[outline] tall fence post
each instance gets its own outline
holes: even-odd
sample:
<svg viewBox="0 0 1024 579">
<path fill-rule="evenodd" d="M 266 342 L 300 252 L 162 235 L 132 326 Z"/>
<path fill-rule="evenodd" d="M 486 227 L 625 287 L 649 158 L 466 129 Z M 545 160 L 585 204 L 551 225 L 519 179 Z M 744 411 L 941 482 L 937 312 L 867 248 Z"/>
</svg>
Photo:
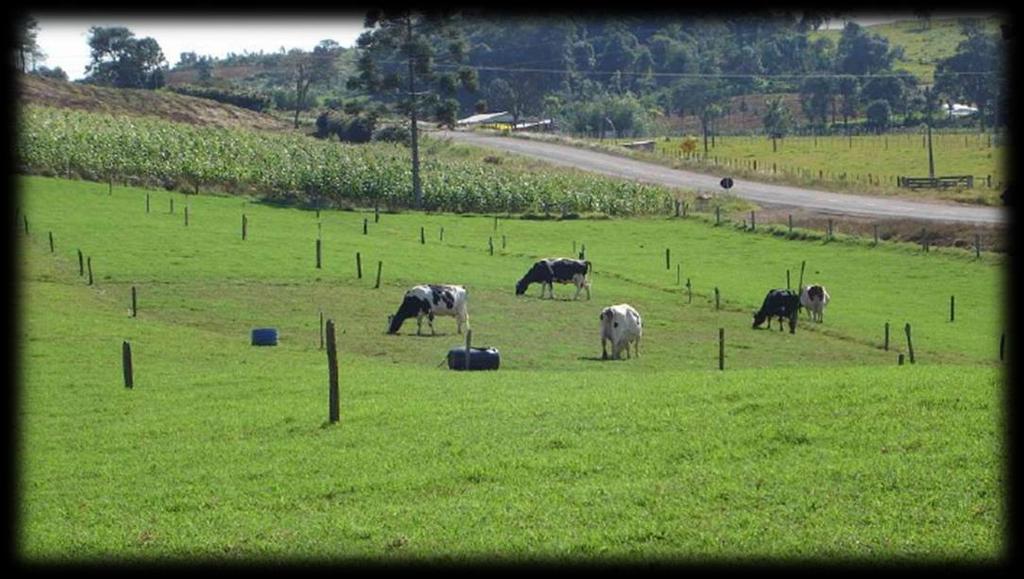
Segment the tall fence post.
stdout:
<svg viewBox="0 0 1024 579">
<path fill-rule="evenodd" d="M 914 351 L 913 350 L 911 335 L 911 327 L 910 323 L 906 323 L 905 328 L 905 332 L 907 339 L 908 351 L 910 363 L 913 364 L 915 363 Z"/>
<path fill-rule="evenodd" d="M 361 262 L 361 257 L 359 252 L 356 252 L 356 257 L 357 275 L 357 279 L 361 279 L 362 277 Z"/>
<path fill-rule="evenodd" d="M 339 392 L 338 377 L 337 356 L 335 326 L 333 320 L 328 320 L 326 324 L 327 351 L 329 378 L 329 422 L 333 424 L 338 422 L 340 417 L 339 405 Z"/>
<path fill-rule="evenodd" d="M 666 248 L 665 251 L 665 258 L 666 268 L 668 271 L 671 267 L 670 266 L 670 248 Z"/>
<path fill-rule="evenodd" d="M 316 255 L 316 269 L 321 269 L 321 239 L 315 239 Z"/>
<path fill-rule="evenodd" d="M 79 249 L 77 250 L 78 254 L 78 259 L 80 272 L 80 276 L 84 276 L 84 258 L 81 250 Z"/>
<path fill-rule="evenodd" d="M 444 240 L 444 229 L 443 225 L 440 229 L 439 241 L 443 242 Z"/>
<path fill-rule="evenodd" d="M 150 212 L 150 195 L 148 192 L 146 195 L 146 213 L 149 214 Z"/>
<path fill-rule="evenodd" d="M 955 296 L 951 294 L 950 299 L 950 322 L 954 322 L 955 320 Z"/>
<path fill-rule="evenodd" d="M 975 250 L 976 258 L 980 258 L 980 236 L 979 234 L 975 234 L 974 238 L 975 242 Z"/>
<path fill-rule="evenodd" d="M 186 205 L 184 209 L 184 225 L 187 227 L 189 223 L 189 208 L 187 204 Z"/>
<path fill-rule="evenodd" d="M 715 212 L 716 218 L 716 225 L 720 225 L 720 206 L 716 206 Z"/>
<path fill-rule="evenodd" d="M 494 253 L 493 238 L 494 237 L 489 237 L 488 239 L 489 253 L 492 257 Z"/>
<path fill-rule="evenodd" d="M 375 223 L 379 223 L 379 219 L 380 215 L 379 210 L 379 206 L 375 203 L 374 212 Z"/>
<path fill-rule="evenodd" d="M 423 226 L 421 226 L 420 232 L 420 236 L 421 244 L 425 244 L 425 230 Z"/>
<path fill-rule="evenodd" d="M 692 303 L 692 289 L 691 282 L 690 278 L 687 278 L 686 288 L 687 288 L 688 299 L 687 304 Z"/>
<path fill-rule="evenodd" d="M 715 309 L 718 310 L 720 309 L 720 295 L 719 288 L 715 286 L 714 290 L 715 300 Z"/>
<path fill-rule="evenodd" d="M 792 218 L 792 214 L 788 214 L 788 234 L 792 237 L 793 222 Z"/>
<path fill-rule="evenodd" d="M 122 358 L 124 382 L 126 388 L 131 389 L 133 388 L 133 372 L 131 348 L 129 342 L 123 340 L 122 351 Z"/>
<path fill-rule="evenodd" d="M 724 370 L 724 328 L 719 328 L 719 349 L 718 364 L 719 370 Z"/>
<path fill-rule="evenodd" d="M 677 264 L 677 285 L 681 285 L 681 264 Z"/>
<path fill-rule="evenodd" d="M 889 322 L 885 322 L 884 327 L 884 345 L 883 347 L 885 351 L 889 351 L 890 331 L 890 326 Z"/>
<path fill-rule="evenodd" d="M 806 260 L 802 260 L 799 281 L 798 290 L 803 291 L 803 281 L 805 268 L 806 264 Z"/>
<path fill-rule="evenodd" d="M 93 285 L 93 274 L 91 264 L 91 256 L 87 258 L 88 281 L 88 285 Z"/>
<path fill-rule="evenodd" d="M 750 213 L 751 229 L 751 231 L 756 231 L 755 215 L 755 211 L 752 210 Z"/>
<path fill-rule="evenodd" d="M 322 350 L 324 349 L 325 341 L 325 335 L 324 316 L 322 310 L 319 313 L 319 349 Z"/>
<path fill-rule="evenodd" d="M 48 234 L 49 242 L 49 246 L 51 254 L 55 253 L 54 252 L 54 244 L 52 231 L 49 231 Z"/>
<path fill-rule="evenodd" d="M 364 217 L 363 224 L 363 234 L 366 235 L 368 234 L 368 219 Z"/>
<path fill-rule="evenodd" d="M 791 285 L 790 274 L 790 270 L 786 268 L 786 286 L 787 290 L 790 289 Z"/>
<path fill-rule="evenodd" d="M 377 271 L 376 282 L 374 288 L 374 289 L 378 289 L 380 286 L 381 275 L 382 267 L 382 261 L 378 261 L 378 266 Z"/>
<path fill-rule="evenodd" d="M 137 291 L 136 286 L 132 286 L 131 291 L 131 302 L 132 316 L 133 318 L 137 317 Z"/>
<path fill-rule="evenodd" d="M 242 217 L 242 241 L 246 240 L 247 236 L 247 217 L 243 212 Z"/>
</svg>

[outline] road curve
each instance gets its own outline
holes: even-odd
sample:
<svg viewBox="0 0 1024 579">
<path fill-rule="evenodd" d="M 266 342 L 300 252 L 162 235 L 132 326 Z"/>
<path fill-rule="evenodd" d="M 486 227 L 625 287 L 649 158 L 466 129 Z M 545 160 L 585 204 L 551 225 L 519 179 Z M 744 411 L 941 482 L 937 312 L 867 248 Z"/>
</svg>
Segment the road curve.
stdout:
<svg viewBox="0 0 1024 579">
<path fill-rule="evenodd" d="M 765 206 L 788 206 L 825 214 L 873 218 L 890 218 L 991 225 L 1006 225 L 1007 213 L 1003 208 L 945 203 L 922 202 L 893 198 L 845 194 L 750 181 L 733 178 L 734 184 L 729 193 Z M 725 173 L 716 176 L 675 169 L 618 156 L 555 143 L 470 132 L 439 130 L 431 133 L 455 141 L 498 149 L 537 158 L 552 163 L 608 175 L 672 187 L 701 191 L 722 192 L 719 182 Z"/>
</svg>

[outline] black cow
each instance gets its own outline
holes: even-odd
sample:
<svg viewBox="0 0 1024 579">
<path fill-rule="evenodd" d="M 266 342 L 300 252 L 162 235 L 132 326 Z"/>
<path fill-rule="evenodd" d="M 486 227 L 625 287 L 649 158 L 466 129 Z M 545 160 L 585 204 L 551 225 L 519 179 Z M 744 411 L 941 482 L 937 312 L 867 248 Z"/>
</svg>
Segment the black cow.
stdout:
<svg viewBox="0 0 1024 579">
<path fill-rule="evenodd" d="M 517 282 L 515 290 L 516 295 L 523 295 L 531 283 L 542 283 L 542 299 L 547 287 L 549 295 L 553 300 L 553 283 L 559 283 L 565 284 L 572 283 L 576 285 L 577 291 L 573 299 L 577 299 L 581 290 L 586 289 L 588 301 L 591 298 L 589 274 L 592 262 L 568 258 L 546 258 L 534 263 L 530 270 Z"/>
<path fill-rule="evenodd" d="M 788 320 L 791 335 L 795 332 L 800 305 L 800 296 L 796 292 L 786 289 L 772 289 L 766 296 L 760 310 L 753 314 L 753 328 L 757 328 L 767 320 L 770 330 L 772 317 L 776 317 L 779 322 L 780 332 L 783 328 L 782 323 L 784 319 Z"/>
</svg>

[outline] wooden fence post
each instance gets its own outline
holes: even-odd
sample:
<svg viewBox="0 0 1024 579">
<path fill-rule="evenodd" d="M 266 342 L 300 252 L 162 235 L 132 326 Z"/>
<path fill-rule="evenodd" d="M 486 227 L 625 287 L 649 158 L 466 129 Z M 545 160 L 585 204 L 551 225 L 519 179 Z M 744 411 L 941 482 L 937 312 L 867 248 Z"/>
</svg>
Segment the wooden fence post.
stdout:
<svg viewBox="0 0 1024 579">
<path fill-rule="evenodd" d="M 329 378 L 329 422 L 333 424 L 338 422 L 340 417 L 339 405 L 339 396 L 338 373 L 335 325 L 333 320 L 328 320 L 326 324 L 327 351 Z"/>
<path fill-rule="evenodd" d="M 681 264 L 677 263 L 677 285 L 681 285 Z"/>
<path fill-rule="evenodd" d="M 488 239 L 489 253 L 492 257 L 494 253 L 493 241 L 493 237 L 489 237 Z"/>
<path fill-rule="evenodd" d="M 150 212 L 150 195 L 148 192 L 146 195 L 146 213 L 149 214 Z"/>
<path fill-rule="evenodd" d="M 792 235 L 793 223 L 792 218 L 792 214 L 788 214 L 788 232 L 791 237 Z"/>
<path fill-rule="evenodd" d="M 715 309 L 718 310 L 720 309 L 720 295 L 719 288 L 715 286 L 714 290 L 715 298 Z"/>
<path fill-rule="evenodd" d="M 378 289 L 380 287 L 380 283 L 382 267 L 382 261 L 378 261 L 378 266 L 377 271 L 376 282 L 374 288 L 374 289 Z"/>
<path fill-rule="evenodd" d="M 368 219 L 364 217 L 363 226 L 363 234 L 366 235 L 368 234 Z"/>
<path fill-rule="evenodd" d="M 247 236 L 247 217 L 243 212 L 242 217 L 242 241 L 246 240 Z"/>
<path fill-rule="evenodd" d="M 716 225 L 720 225 L 720 206 L 716 206 L 715 215 L 716 213 Z"/>
<path fill-rule="evenodd" d="M 801 268 L 799 281 L 799 285 L 797 289 L 801 291 L 802 293 L 803 287 L 803 283 L 804 273 L 806 262 L 806 260 L 803 260 L 801 264 Z"/>
<path fill-rule="evenodd" d="M 750 213 L 751 227 L 751 231 L 756 231 L 755 213 L 756 212 L 752 210 Z"/>
<path fill-rule="evenodd" d="M 325 341 L 325 335 L 324 316 L 322 310 L 319 313 L 319 336 L 320 340 L 319 345 L 319 349 L 322 350 L 324 349 Z"/>
<path fill-rule="evenodd" d="M 131 291 L 131 296 L 132 316 L 133 318 L 137 317 L 137 291 L 136 286 L 132 286 Z"/>
<path fill-rule="evenodd" d="M 507 237 L 504 233 L 502 236 L 502 249 L 505 250 L 507 245 Z"/>
<path fill-rule="evenodd" d="M 467 328 L 466 335 L 465 353 L 464 364 L 464 370 L 470 370 L 471 350 L 471 342 L 472 330 Z"/>
<path fill-rule="evenodd" d="M 915 363 L 914 351 L 913 351 L 911 335 L 911 327 L 910 323 L 906 323 L 905 328 L 905 332 L 907 339 L 908 350 L 910 363 L 913 364 Z"/>
<path fill-rule="evenodd" d="M 173 198 L 169 198 L 169 213 L 172 214 L 174 213 L 174 202 Z"/>
<path fill-rule="evenodd" d="M 787 267 L 786 272 L 786 288 L 789 290 L 791 286 L 790 271 Z"/>
<path fill-rule="evenodd" d="M 321 239 L 315 239 L 316 255 L 316 269 L 321 269 Z"/>
<path fill-rule="evenodd" d="M 724 370 L 724 328 L 719 328 L 719 351 L 718 362 L 719 370 Z"/>
<path fill-rule="evenodd" d="M 380 215 L 379 211 L 379 207 L 376 203 L 374 209 L 374 211 L 375 223 L 379 223 L 379 215 Z"/>
<path fill-rule="evenodd" d="M 829 218 L 828 221 L 827 238 L 832 241 L 833 235 L 833 219 Z"/>
<path fill-rule="evenodd" d="M 84 260 L 83 255 L 80 249 L 78 249 L 78 257 L 80 273 L 80 276 L 84 276 Z"/>
<path fill-rule="evenodd" d="M 87 258 L 88 281 L 88 285 L 93 285 L 93 274 L 91 264 L 91 256 Z"/>
<path fill-rule="evenodd" d="M 442 243 L 444 240 L 444 228 L 443 225 L 440 229 L 440 232 L 439 239 Z"/>
<path fill-rule="evenodd" d="M 184 209 L 184 225 L 187 227 L 189 223 L 189 208 L 187 204 L 186 205 Z"/>
<path fill-rule="evenodd" d="M 421 226 L 420 235 L 421 244 L 425 244 L 425 230 L 423 226 Z"/>
<path fill-rule="evenodd" d="M 692 303 L 692 289 L 691 282 L 690 278 L 687 278 L 687 282 L 686 285 L 688 297 L 688 302 L 686 303 Z"/>
<path fill-rule="evenodd" d="M 670 268 L 670 249 L 666 247 L 665 253 L 665 257 L 666 269 L 669 270 Z"/>
<path fill-rule="evenodd" d="M 980 258 L 980 236 L 979 234 L 975 234 L 975 250 L 976 258 Z"/>
<path fill-rule="evenodd" d="M 359 252 L 356 252 L 357 277 L 357 279 L 361 279 L 362 277 L 361 266 L 361 257 Z"/>
<path fill-rule="evenodd" d="M 950 322 L 954 322 L 955 320 L 955 296 L 951 294 L 950 299 Z"/>
<path fill-rule="evenodd" d="M 901 366 L 904 365 L 904 354 L 900 353 L 899 353 L 897 358 L 898 364 L 899 365 Z"/>
<path fill-rule="evenodd" d="M 55 253 L 54 252 L 54 244 L 52 231 L 49 231 L 48 234 L 49 242 L 49 246 L 51 254 Z"/>
<path fill-rule="evenodd" d="M 129 342 L 123 340 L 122 351 L 122 358 L 124 382 L 126 388 L 131 389 L 133 388 L 133 374 L 131 348 Z"/>
<path fill-rule="evenodd" d="M 890 326 L 889 322 L 885 322 L 884 327 L 884 345 L 883 347 L 885 351 L 889 351 L 889 346 Z"/>
</svg>

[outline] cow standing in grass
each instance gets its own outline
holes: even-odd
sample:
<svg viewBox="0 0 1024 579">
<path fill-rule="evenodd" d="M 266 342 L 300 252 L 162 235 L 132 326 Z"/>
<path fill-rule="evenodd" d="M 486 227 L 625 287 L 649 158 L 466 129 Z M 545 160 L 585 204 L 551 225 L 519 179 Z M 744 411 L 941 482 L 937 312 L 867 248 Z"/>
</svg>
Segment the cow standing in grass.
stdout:
<svg viewBox="0 0 1024 579">
<path fill-rule="evenodd" d="M 808 310 L 812 320 L 821 323 L 823 320 L 823 310 L 830 300 L 830 296 L 824 286 L 816 284 L 803 287 L 800 296 L 800 305 Z"/>
<path fill-rule="evenodd" d="M 535 262 L 529 271 L 517 282 L 515 290 L 516 295 L 523 295 L 531 283 L 540 283 L 542 287 L 541 298 L 543 298 L 547 288 L 550 297 L 553 299 L 553 283 L 570 284 L 576 285 L 577 289 L 574 300 L 578 298 L 581 291 L 585 289 L 588 301 L 591 297 L 589 273 L 591 269 L 591 262 L 568 258 L 547 258 Z"/>
<path fill-rule="evenodd" d="M 612 359 L 620 359 L 620 354 L 624 347 L 626 354 L 626 358 L 630 358 L 630 344 L 634 345 L 635 356 L 639 357 L 639 343 L 643 333 L 643 326 L 640 314 L 631 306 L 627 304 L 619 304 L 604 308 L 600 315 L 601 329 L 602 359 L 608 359 L 606 341 L 612 343 Z"/>
<path fill-rule="evenodd" d="M 780 331 L 783 329 L 782 324 L 784 319 L 788 320 L 791 335 L 795 332 L 800 304 L 800 296 L 791 290 L 785 289 L 772 289 L 766 296 L 760 310 L 753 313 L 753 328 L 757 328 L 767 320 L 770 329 L 773 316 L 778 319 Z"/>
<path fill-rule="evenodd" d="M 456 318 L 457 330 L 461 335 L 463 324 L 468 330 L 467 292 L 463 286 L 451 285 L 418 285 L 407 291 L 397 313 L 388 317 L 389 325 L 388 334 L 396 334 L 406 319 L 416 316 L 417 324 L 417 335 L 421 335 L 422 323 L 422 317 L 427 316 L 432 335 L 435 335 L 433 320 L 436 315 L 452 316 Z"/>
</svg>

